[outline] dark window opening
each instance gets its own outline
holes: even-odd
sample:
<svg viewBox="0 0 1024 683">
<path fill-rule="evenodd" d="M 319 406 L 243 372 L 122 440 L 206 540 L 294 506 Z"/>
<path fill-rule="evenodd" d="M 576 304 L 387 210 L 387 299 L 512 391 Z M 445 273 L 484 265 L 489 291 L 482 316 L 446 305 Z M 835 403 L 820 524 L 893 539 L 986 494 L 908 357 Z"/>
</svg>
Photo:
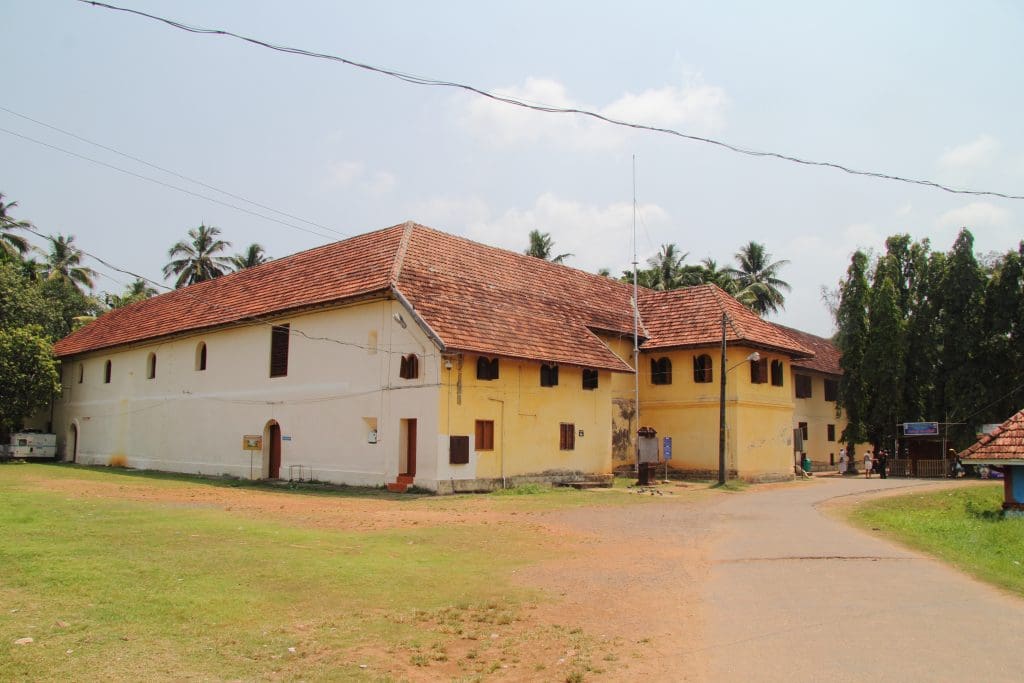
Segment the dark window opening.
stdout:
<svg viewBox="0 0 1024 683">
<path fill-rule="evenodd" d="M 807 375 L 799 375 L 795 375 L 795 392 L 796 398 L 812 398 L 812 377 Z"/>
<path fill-rule="evenodd" d="M 81 384 L 84 380 L 84 363 L 80 363 L 78 366 L 78 376 L 77 383 Z"/>
<path fill-rule="evenodd" d="M 768 383 L 768 369 L 767 358 L 762 358 L 758 360 L 750 360 L 751 379 L 751 383 L 756 384 Z"/>
<path fill-rule="evenodd" d="M 664 356 L 663 358 L 651 360 L 651 383 L 657 385 L 668 385 L 672 384 L 672 367 L 671 360 Z"/>
<path fill-rule="evenodd" d="M 712 358 L 708 354 L 703 354 L 695 357 L 693 362 L 694 372 L 694 383 L 711 383 L 713 380 Z"/>
<path fill-rule="evenodd" d="M 568 423 L 560 423 L 560 450 L 574 450 L 575 444 L 575 428 L 574 424 Z"/>
<path fill-rule="evenodd" d="M 196 369 L 198 371 L 205 371 L 207 366 L 207 348 L 205 342 L 200 342 L 197 348 Z"/>
<path fill-rule="evenodd" d="M 542 364 L 540 371 L 540 385 L 543 387 L 553 387 L 558 385 L 558 366 L 553 364 Z"/>
<path fill-rule="evenodd" d="M 112 366 L 111 361 L 107 360 L 105 363 L 104 374 L 104 383 L 111 383 Z"/>
<path fill-rule="evenodd" d="M 490 359 L 480 356 L 477 362 L 477 379 L 482 380 L 494 380 L 499 379 L 499 358 Z"/>
<path fill-rule="evenodd" d="M 418 357 L 414 354 L 410 354 L 402 357 L 399 376 L 405 379 L 416 379 L 419 375 L 419 367 Z"/>
<path fill-rule="evenodd" d="M 147 371 L 146 375 L 147 379 L 151 379 L 155 378 L 156 374 L 156 363 L 157 359 L 155 353 L 150 353 L 147 358 Z"/>
<path fill-rule="evenodd" d="M 772 360 L 771 365 L 771 385 L 780 387 L 784 385 L 784 365 L 782 361 L 778 360 Z"/>
<path fill-rule="evenodd" d="M 494 448 L 494 422 L 491 420 L 477 420 L 475 424 L 475 443 L 477 451 L 492 451 Z"/>
<path fill-rule="evenodd" d="M 270 364 L 270 377 L 280 377 L 287 376 L 288 370 L 289 343 L 290 337 L 290 324 L 276 325 L 272 327 L 271 351 Z"/>
<path fill-rule="evenodd" d="M 469 436 L 454 436 L 450 436 L 449 455 L 449 464 L 469 464 Z"/>
<path fill-rule="evenodd" d="M 598 388 L 599 379 L 598 370 L 594 369 L 583 369 L 582 374 L 582 388 L 585 390 L 593 390 Z"/>
<path fill-rule="evenodd" d="M 825 379 L 824 382 L 824 397 L 826 401 L 836 402 L 838 399 L 838 388 L 839 384 L 837 380 Z"/>
<path fill-rule="evenodd" d="M 808 440 L 808 423 L 804 422 L 799 422 L 798 427 L 801 432 L 802 438 L 804 441 Z"/>
<path fill-rule="evenodd" d="M 835 428 L 835 424 L 827 424 L 827 441 L 832 442 L 836 440 Z"/>
</svg>

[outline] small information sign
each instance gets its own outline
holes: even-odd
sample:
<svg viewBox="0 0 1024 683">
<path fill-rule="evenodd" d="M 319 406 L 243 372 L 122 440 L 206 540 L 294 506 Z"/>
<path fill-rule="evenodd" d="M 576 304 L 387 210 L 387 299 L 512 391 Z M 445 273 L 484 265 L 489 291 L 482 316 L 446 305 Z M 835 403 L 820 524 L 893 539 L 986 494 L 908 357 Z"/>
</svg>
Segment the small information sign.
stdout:
<svg viewBox="0 0 1024 683">
<path fill-rule="evenodd" d="M 245 435 L 242 439 L 242 449 L 248 451 L 257 451 L 262 450 L 262 435 Z"/>
<path fill-rule="evenodd" d="M 672 437 L 668 436 L 663 437 L 663 451 L 665 461 L 672 459 Z"/>
<path fill-rule="evenodd" d="M 939 428 L 937 422 L 909 422 L 903 424 L 903 428 L 904 436 L 916 436 L 939 435 Z"/>
</svg>

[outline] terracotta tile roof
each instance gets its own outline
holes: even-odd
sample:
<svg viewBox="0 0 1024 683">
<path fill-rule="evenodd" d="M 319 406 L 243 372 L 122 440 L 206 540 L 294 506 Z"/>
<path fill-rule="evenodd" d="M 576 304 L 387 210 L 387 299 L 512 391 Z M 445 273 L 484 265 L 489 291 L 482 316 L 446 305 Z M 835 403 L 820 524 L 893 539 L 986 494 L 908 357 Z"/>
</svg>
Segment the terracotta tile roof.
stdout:
<svg viewBox="0 0 1024 683">
<path fill-rule="evenodd" d="M 387 289 L 392 265 L 404 231 L 401 225 L 295 254 L 252 268 L 167 293 L 136 304 L 109 312 L 55 344 L 54 354 L 62 357 L 214 326 L 357 296 Z"/>
<path fill-rule="evenodd" d="M 776 324 L 780 328 L 799 343 L 814 352 L 814 358 L 794 360 L 792 365 L 795 367 L 838 376 L 843 374 L 840 364 L 841 353 L 831 340 L 792 328 Z"/>
<path fill-rule="evenodd" d="M 1021 410 L 998 427 L 991 433 L 983 436 L 974 444 L 960 453 L 960 457 L 965 461 L 971 461 L 981 463 L 1014 460 L 1024 461 L 1024 410 Z"/>
<path fill-rule="evenodd" d="M 649 336 L 642 349 L 695 347 L 721 344 L 721 318 L 723 312 L 727 313 L 730 321 L 726 333 L 727 343 L 742 343 L 757 348 L 778 351 L 794 357 L 813 357 L 813 351 L 776 325 L 762 319 L 720 288 L 710 284 L 662 292 L 643 289 L 640 294 L 640 310 Z"/>
</svg>

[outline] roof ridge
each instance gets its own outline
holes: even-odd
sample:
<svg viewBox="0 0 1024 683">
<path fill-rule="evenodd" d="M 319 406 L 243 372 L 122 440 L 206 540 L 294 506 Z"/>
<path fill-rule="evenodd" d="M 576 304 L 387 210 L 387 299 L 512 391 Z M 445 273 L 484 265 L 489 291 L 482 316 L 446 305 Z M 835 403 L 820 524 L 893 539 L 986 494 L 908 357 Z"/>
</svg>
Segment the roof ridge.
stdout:
<svg viewBox="0 0 1024 683">
<path fill-rule="evenodd" d="M 403 234 L 396 252 L 392 266 L 389 283 L 394 288 L 400 279 L 402 268 L 414 227 L 416 224 L 410 220 L 404 223 L 403 230 Z"/>
<path fill-rule="evenodd" d="M 703 286 L 709 287 L 721 311 L 725 316 L 734 333 L 738 339 L 743 339 L 747 338 L 745 330 L 729 313 L 724 303 L 723 296 L 730 296 L 724 290 L 713 283 L 707 283 Z M 729 297 L 734 300 L 734 297 Z"/>
</svg>

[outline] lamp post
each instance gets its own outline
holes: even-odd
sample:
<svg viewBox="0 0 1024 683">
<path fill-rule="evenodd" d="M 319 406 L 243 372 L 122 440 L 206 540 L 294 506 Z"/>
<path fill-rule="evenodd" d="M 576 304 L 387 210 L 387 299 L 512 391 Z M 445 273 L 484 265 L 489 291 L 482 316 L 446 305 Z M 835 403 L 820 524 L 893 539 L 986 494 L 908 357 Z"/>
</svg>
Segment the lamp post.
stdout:
<svg viewBox="0 0 1024 683">
<path fill-rule="evenodd" d="M 720 404 L 719 457 L 718 485 L 726 484 L 726 460 L 725 456 L 726 434 L 726 377 L 728 372 L 747 361 L 760 361 L 760 354 L 756 351 L 750 354 L 743 360 L 731 367 L 727 367 L 727 357 L 726 328 L 728 319 L 727 314 L 723 313 L 722 318 L 721 357 Z"/>
</svg>

